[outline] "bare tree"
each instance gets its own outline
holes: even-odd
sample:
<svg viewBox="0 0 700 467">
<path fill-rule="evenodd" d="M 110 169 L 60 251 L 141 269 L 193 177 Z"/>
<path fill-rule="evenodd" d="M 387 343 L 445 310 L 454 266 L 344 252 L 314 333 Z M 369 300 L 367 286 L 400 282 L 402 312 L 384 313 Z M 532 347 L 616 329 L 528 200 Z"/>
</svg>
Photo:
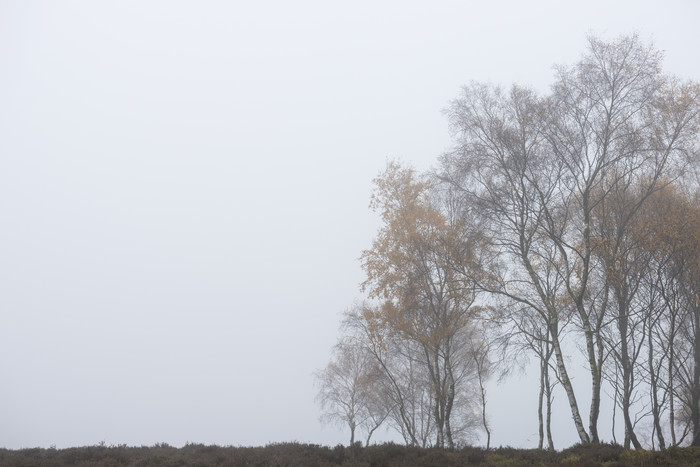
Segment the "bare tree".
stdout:
<svg viewBox="0 0 700 467">
<path fill-rule="evenodd" d="M 661 69 L 661 53 L 632 35 L 607 43 L 592 37 L 581 60 L 572 67 L 556 67 L 556 80 L 546 96 L 516 85 L 509 90 L 477 83 L 467 86 L 447 111 L 456 144 L 454 150 L 442 157 L 438 176 L 423 175 L 393 162 L 376 179 L 371 205 L 384 222 L 371 247 L 361 257 L 367 278 L 362 287 L 372 301 L 346 313 L 345 339 L 319 380 L 332 380 L 321 400 L 332 419 L 349 425 L 352 442 L 358 426 L 371 435 L 385 419 L 411 445 L 453 447 L 469 438 L 478 424 L 486 433 L 488 447 L 491 433 L 486 411 L 485 378 L 492 372 L 494 348 L 538 358 L 540 389 L 538 401 L 539 445 L 553 449 L 551 414 L 554 387 L 560 385 L 566 396 L 574 426 L 582 443 L 599 442 L 598 424 L 604 383 L 614 390 L 613 424 L 619 407 L 625 431 L 625 445 L 637 448 L 678 445 L 691 433 L 693 444 L 700 445 L 700 236 L 700 189 L 687 187 L 700 180 L 700 85 L 664 76 Z M 584 353 L 590 376 L 590 401 L 587 427 L 582 418 L 564 350 L 575 345 Z M 499 334 L 476 332 L 487 324 L 499 326 Z"/>
<path fill-rule="evenodd" d="M 661 54 L 632 35 L 608 44 L 591 37 L 588 51 L 574 68 L 557 67 L 557 77 L 551 93 L 544 97 L 516 86 L 507 94 L 497 88 L 473 84 L 447 110 L 457 143 L 455 151 L 443 157 L 442 178 L 465 193 L 465 200 L 479 210 L 500 259 L 491 280 L 480 283 L 483 289 L 531 308 L 548 331 L 561 384 L 567 395 L 574 424 L 582 442 L 599 442 L 598 425 L 604 360 L 607 354 L 604 327 L 614 324 L 620 343 L 616 351 L 622 370 L 622 403 L 625 426 L 636 448 L 641 446 L 634 436 L 629 410 L 634 384 L 634 362 L 642 346 L 636 326 L 644 326 L 644 319 L 632 319 L 635 286 L 642 273 L 630 268 L 632 262 L 620 263 L 621 255 L 631 259 L 639 250 L 625 246 L 629 225 L 648 196 L 659 188 L 662 180 L 678 177 L 689 160 L 697 137 L 698 119 L 697 85 L 668 79 L 660 71 Z M 588 431 L 584 427 L 561 349 L 561 310 L 572 310 L 583 341 L 591 378 L 591 398 Z M 608 209 L 610 217 L 596 214 Z M 606 321 L 614 311 L 615 321 Z"/>
<path fill-rule="evenodd" d="M 665 356 L 669 364 L 669 395 L 671 404 L 677 398 L 682 404 L 681 413 L 692 429 L 692 445 L 700 445 L 700 298 L 700 213 L 696 200 L 677 189 L 670 187 L 652 199 L 654 206 L 650 209 L 645 226 L 652 232 L 649 248 L 653 250 L 659 265 L 656 285 L 663 300 L 666 319 L 665 326 L 658 328 L 666 334 L 659 335 L 660 343 L 666 343 L 668 350 Z M 675 433 L 671 433 L 675 444 Z M 675 416 L 673 408 L 670 416 Z"/>
<path fill-rule="evenodd" d="M 434 398 L 430 396 L 429 383 L 422 364 L 416 357 L 420 355 L 420 349 L 413 343 L 402 338 L 389 327 L 383 326 L 374 307 L 364 302 L 362 306 L 349 310 L 346 314 L 344 325 L 355 344 L 363 347 L 372 357 L 377 366 L 379 375 L 377 390 L 381 395 L 380 401 L 386 411 L 389 424 L 402 436 L 407 445 L 426 447 L 434 433 L 433 414 L 433 405 Z"/>
<path fill-rule="evenodd" d="M 544 136 L 544 102 L 531 91 L 516 86 L 506 95 L 498 88 L 475 84 L 465 89 L 461 98 L 454 102 L 449 112 L 452 128 L 458 140 L 458 147 L 454 152 L 443 157 L 442 178 L 464 194 L 464 199 L 480 219 L 495 252 L 492 263 L 487 267 L 488 273 L 477 283 L 483 291 L 505 298 L 520 308 L 531 310 L 550 336 L 562 385 L 566 391 L 574 422 L 582 441 L 587 442 L 589 438 L 582 424 L 577 401 L 568 374 L 560 340 L 563 318 L 559 288 L 562 283 L 558 265 L 561 261 L 559 250 L 548 238 L 564 228 L 555 224 L 567 222 L 568 214 L 564 209 L 555 210 L 558 180 L 562 177 L 563 168 L 552 161 L 544 150 L 547 142 Z"/>
<path fill-rule="evenodd" d="M 350 430 L 350 445 L 355 444 L 355 435 L 358 428 L 366 430 L 368 445 L 372 435 L 388 416 L 389 408 L 381 401 L 380 380 L 381 375 L 371 354 L 363 347 L 346 340 L 339 343 L 335 346 L 332 360 L 326 368 L 316 373 L 316 378 L 319 389 L 317 400 L 324 412 L 321 418 L 323 422 L 336 424 L 347 425 Z"/>
</svg>

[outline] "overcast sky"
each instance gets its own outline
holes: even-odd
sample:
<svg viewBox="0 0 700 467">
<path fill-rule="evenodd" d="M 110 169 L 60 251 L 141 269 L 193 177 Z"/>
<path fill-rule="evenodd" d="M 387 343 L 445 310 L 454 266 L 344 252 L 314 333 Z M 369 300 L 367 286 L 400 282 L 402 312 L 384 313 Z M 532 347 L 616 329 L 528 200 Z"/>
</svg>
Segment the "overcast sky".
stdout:
<svg viewBox="0 0 700 467">
<path fill-rule="evenodd" d="M 370 243 L 380 223 L 368 207 L 372 180 L 390 158 L 397 158 L 427 170 L 451 144 L 442 110 L 470 80 L 527 84 L 545 93 L 553 77 L 552 64 L 573 64 L 584 51 L 588 32 L 609 39 L 634 32 L 666 52 L 665 71 L 700 81 L 700 3 L 693 1 L 452 1 L 314 1 L 0 1 L 0 445 L 9 448 L 109 444 L 150 445 L 157 442 L 255 445 L 292 440 L 331 445 L 348 441 L 347 431 L 320 425 L 312 373 L 327 363 L 343 309 L 362 296 L 357 285 L 363 278 L 357 257 Z M 537 446 L 537 373 L 490 385 L 492 445 Z M 577 441 L 562 394 L 557 394 L 554 444 L 562 448 Z M 582 401 L 589 385 L 581 375 Z"/>
</svg>

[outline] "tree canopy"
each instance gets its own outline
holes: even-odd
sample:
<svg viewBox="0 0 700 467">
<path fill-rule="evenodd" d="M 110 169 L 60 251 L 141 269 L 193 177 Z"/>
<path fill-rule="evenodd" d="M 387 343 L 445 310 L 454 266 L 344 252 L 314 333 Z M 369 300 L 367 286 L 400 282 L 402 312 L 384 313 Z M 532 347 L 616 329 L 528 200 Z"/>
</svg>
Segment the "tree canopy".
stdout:
<svg viewBox="0 0 700 467">
<path fill-rule="evenodd" d="M 371 204 L 384 222 L 372 245 L 360 258 L 367 278 L 362 286 L 372 304 L 348 315 L 359 341 L 379 366 L 382 386 L 392 393 L 390 418 L 409 444 L 455 446 L 456 433 L 470 433 L 479 425 L 488 432 L 483 378 L 509 345 L 527 350 L 540 361 L 540 447 L 544 436 L 543 398 L 546 394 L 548 445 L 553 447 L 549 425 L 552 391 L 560 387 L 566 396 L 573 424 L 583 444 L 602 441 L 598 428 L 603 392 L 613 393 L 614 412 L 621 411 L 625 446 L 662 448 L 687 442 L 700 446 L 700 217 L 698 213 L 700 154 L 700 85 L 663 74 L 662 53 L 633 35 L 609 42 L 590 37 L 587 51 L 576 65 L 555 67 L 555 79 L 547 95 L 515 84 L 509 90 L 483 83 L 468 84 L 446 110 L 455 146 L 439 158 L 439 169 L 426 175 L 392 161 L 376 180 Z M 571 379 L 566 344 L 573 342 L 582 349 L 590 377 L 588 420 L 586 424 Z M 638 429 L 645 424 L 653 434 L 642 439 Z M 416 425 L 416 407 L 420 407 L 421 425 Z M 478 424 L 477 409 L 483 410 L 482 424 Z"/>
</svg>

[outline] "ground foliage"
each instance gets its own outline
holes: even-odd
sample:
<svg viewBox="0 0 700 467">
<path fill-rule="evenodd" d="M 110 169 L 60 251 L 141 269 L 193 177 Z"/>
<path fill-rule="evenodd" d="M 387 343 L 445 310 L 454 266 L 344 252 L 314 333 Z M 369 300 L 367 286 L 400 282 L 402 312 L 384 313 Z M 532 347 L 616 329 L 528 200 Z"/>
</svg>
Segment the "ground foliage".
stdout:
<svg viewBox="0 0 700 467">
<path fill-rule="evenodd" d="M 214 445 L 188 444 L 181 448 L 172 447 L 164 443 L 149 447 L 145 446 L 137 447 L 101 445 L 63 449 L 49 449 L 37 448 L 16 450 L 0 449 L 0 466 L 207 466 L 211 465 L 230 466 L 414 466 L 450 466 L 473 465 L 496 466 L 550 466 L 559 465 L 582 466 L 603 465 L 607 466 L 658 465 L 683 466 L 700 464 L 700 447 L 673 448 L 662 451 L 629 451 L 616 444 L 576 445 L 559 452 L 536 449 L 519 449 L 504 447 L 488 450 L 478 447 L 466 447 L 459 449 L 421 448 L 390 443 L 363 447 L 358 444 L 352 447 L 337 446 L 331 447 L 310 444 L 290 443 L 270 444 L 264 447 L 222 447 Z"/>
</svg>

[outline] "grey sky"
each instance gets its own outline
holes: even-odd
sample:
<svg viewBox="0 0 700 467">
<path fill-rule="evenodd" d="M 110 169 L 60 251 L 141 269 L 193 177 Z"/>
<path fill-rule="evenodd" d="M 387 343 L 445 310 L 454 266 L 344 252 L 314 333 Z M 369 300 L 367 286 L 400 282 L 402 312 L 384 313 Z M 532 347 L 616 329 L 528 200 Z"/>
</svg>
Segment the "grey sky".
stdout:
<svg viewBox="0 0 700 467">
<path fill-rule="evenodd" d="M 343 309 L 361 296 L 359 256 L 377 231 L 378 219 L 367 209 L 372 179 L 391 157 L 428 169 L 451 144 L 442 110 L 470 80 L 527 84 L 546 92 L 555 63 L 572 63 L 584 52 L 587 32 L 611 39 L 635 31 L 666 52 L 666 71 L 700 81 L 699 3 L 691 1 L 615 1 L 563 2 L 373 2 L 75 1 L 49 2 L 0 0 L 0 441 L 0 446 L 11 448 L 54 445 L 183 443 L 192 442 L 245 445 L 294 440 L 331 445 L 347 441 L 345 431 L 319 425 L 312 373 L 327 363 Z M 493 445 L 536 446 L 536 375 L 491 385 Z M 576 441 L 567 416 L 555 423 L 558 448 Z"/>
</svg>

